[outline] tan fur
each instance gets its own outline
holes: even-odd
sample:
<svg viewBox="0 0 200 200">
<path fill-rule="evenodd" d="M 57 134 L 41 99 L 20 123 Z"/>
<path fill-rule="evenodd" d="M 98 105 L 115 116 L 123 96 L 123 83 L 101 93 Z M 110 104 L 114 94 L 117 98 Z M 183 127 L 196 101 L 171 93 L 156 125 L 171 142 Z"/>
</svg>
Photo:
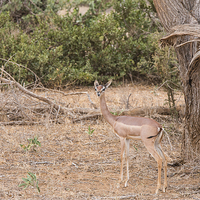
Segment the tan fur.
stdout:
<svg viewBox="0 0 200 200">
<path fill-rule="evenodd" d="M 125 184 L 126 188 L 129 178 L 129 139 L 142 140 L 146 148 L 149 152 L 155 159 L 158 165 L 158 179 L 156 192 L 157 194 L 161 186 L 161 176 L 162 160 L 164 163 L 164 184 L 163 191 L 165 192 L 167 185 L 167 161 L 166 156 L 161 147 L 161 141 L 163 136 L 162 127 L 159 123 L 152 119 L 142 117 L 122 116 L 116 116 L 111 114 L 108 109 L 106 104 L 105 97 L 105 91 L 111 83 L 110 81 L 104 85 L 99 85 L 98 81 L 95 81 L 94 84 L 97 95 L 100 96 L 100 105 L 101 111 L 103 115 L 106 120 L 113 128 L 116 135 L 120 138 L 121 146 L 121 162 L 120 177 L 120 181 L 124 180 L 123 179 L 123 156 L 126 149 L 127 176 Z"/>
</svg>

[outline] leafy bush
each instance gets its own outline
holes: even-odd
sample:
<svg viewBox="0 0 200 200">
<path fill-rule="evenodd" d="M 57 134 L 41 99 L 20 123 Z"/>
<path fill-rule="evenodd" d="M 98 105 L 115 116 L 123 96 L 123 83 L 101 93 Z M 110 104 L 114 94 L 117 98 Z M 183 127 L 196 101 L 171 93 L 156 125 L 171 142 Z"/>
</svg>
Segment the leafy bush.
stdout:
<svg viewBox="0 0 200 200">
<path fill-rule="evenodd" d="M 167 102 L 170 108 L 171 108 L 171 112 L 172 116 L 175 116 L 178 120 L 178 112 L 176 108 L 175 99 L 175 94 L 177 90 L 181 90 L 181 83 L 179 74 L 177 57 L 174 48 L 167 46 L 163 47 L 161 50 L 158 45 L 154 45 L 156 46 L 156 50 L 154 55 L 153 58 L 154 62 L 154 66 L 158 75 L 160 76 L 162 84 L 167 93 L 168 97 Z M 156 37 L 156 34 L 154 34 L 154 37 Z"/>
<path fill-rule="evenodd" d="M 150 16 L 153 14 L 153 7 L 147 6 L 144 0 L 113 0 L 113 7 L 116 11 L 106 15 L 102 13 L 112 3 L 105 1 L 95 1 L 89 0 L 71 4 L 68 2 L 68 10 L 70 10 L 73 4 L 73 9 L 64 16 L 57 15 L 57 9 L 51 1 L 47 1 L 43 8 L 40 0 L 34 1 L 37 6 L 29 5 L 34 15 L 30 12 L 21 18 L 25 21 L 16 23 L 12 19 L 12 9 L 8 6 L 4 5 L 4 10 L 9 9 L 10 13 L 4 11 L 0 15 L 0 58 L 5 59 L 0 61 L 0 65 L 5 65 L 5 69 L 19 82 L 31 83 L 35 81 L 35 76 L 32 71 L 38 76 L 43 84 L 50 87 L 60 86 L 68 83 L 85 84 L 90 84 L 96 78 L 103 81 L 111 78 L 118 80 L 125 76 L 142 74 L 148 78 L 150 74 L 157 75 L 157 70 L 154 66 L 155 61 L 154 56 L 157 48 L 152 41 L 152 34 L 156 29 L 156 25 L 152 21 Z M 79 12 L 79 5 L 84 3 L 89 5 L 89 9 L 83 16 Z M 18 6 L 24 6 L 24 2 Z M 41 9 L 45 10 L 42 13 Z M 9 59 L 9 62 L 4 61 Z M 12 1 L 15 2 L 20 0 Z"/>
<path fill-rule="evenodd" d="M 50 11 L 52 11 L 56 13 L 59 10 L 65 7 L 66 3 L 69 2 L 69 0 L 66 2 L 66 0 L 61 0 L 57 1 L 51 0 L 35 0 L 29 1 L 15 0 L 11 0 L 9 1 L 5 0 L 0 2 L 0 13 L 5 11 L 9 11 L 10 13 L 11 18 L 16 22 L 24 22 L 32 16 L 39 14 L 45 14 Z"/>
</svg>

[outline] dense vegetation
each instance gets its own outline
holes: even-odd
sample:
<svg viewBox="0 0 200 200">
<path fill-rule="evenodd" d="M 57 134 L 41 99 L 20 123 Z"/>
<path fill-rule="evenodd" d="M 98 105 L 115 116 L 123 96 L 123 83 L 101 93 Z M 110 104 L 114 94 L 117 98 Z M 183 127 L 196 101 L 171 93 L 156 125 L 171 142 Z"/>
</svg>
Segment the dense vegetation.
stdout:
<svg viewBox="0 0 200 200">
<path fill-rule="evenodd" d="M 50 87 L 63 86 L 70 83 L 79 84 L 90 84 L 97 78 L 102 81 L 112 78 L 116 80 L 121 80 L 125 78 L 132 80 L 138 77 L 155 82 L 164 82 L 167 80 L 177 82 L 177 63 L 173 51 L 168 48 L 160 49 L 158 41 L 162 34 L 162 29 L 156 16 L 155 9 L 150 0 L 148 6 L 145 0 L 111 0 L 113 1 L 89 0 L 76 2 L 66 1 L 38 0 L 27 1 L 15 0 L 9 1 L 3 0 L 0 4 L 0 65 L 18 81 L 21 83 L 30 84 L 35 81 L 37 76 L 43 85 Z M 79 13 L 79 5 L 89 5 L 89 10 L 83 15 Z M 59 16 L 57 11 L 66 7 L 67 11 L 64 16 Z M 115 10 L 106 15 L 105 10 L 111 7 Z"/>
</svg>

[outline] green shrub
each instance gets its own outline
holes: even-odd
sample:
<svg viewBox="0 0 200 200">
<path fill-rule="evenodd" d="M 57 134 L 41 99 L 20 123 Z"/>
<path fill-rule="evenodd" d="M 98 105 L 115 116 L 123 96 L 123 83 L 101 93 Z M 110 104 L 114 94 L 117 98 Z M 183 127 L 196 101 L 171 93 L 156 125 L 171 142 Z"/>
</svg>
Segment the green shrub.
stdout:
<svg viewBox="0 0 200 200">
<path fill-rule="evenodd" d="M 113 0 L 112 4 L 115 11 L 107 15 L 101 13 L 112 3 L 105 1 L 80 1 L 77 3 L 68 3 L 68 10 L 73 6 L 74 8 L 71 13 L 67 12 L 65 16 L 57 16 L 58 7 L 51 1 L 47 1 L 46 6 L 42 7 L 43 11 L 39 9 L 41 5 L 39 0 L 37 0 L 37 7 L 30 5 L 35 14 L 28 13 L 22 17 L 22 22 L 14 23 L 12 19 L 12 14 L 4 11 L 0 15 L 0 58 L 5 59 L 0 61 L 0 65 L 5 65 L 5 70 L 9 72 L 17 81 L 21 82 L 30 83 L 35 82 L 35 76 L 32 71 L 39 77 L 41 82 L 46 86 L 50 87 L 63 86 L 68 83 L 85 84 L 89 84 L 97 78 L 102 82 L 110 78 L 119 80 L 130 75 L 142 75 L 147 78 L 152 74 L 157 75 L 160 70 L 154 66 L 156 61 L 154 54 L 158 50 L 154 41 L 152 41 L 152 36 L 156 29 L 156 25 L 152 21 L 150 17 L 153 13 L 153 7 L 147 6 L 144 0 Z M 79 13 L 78 5 L 85 3 L 90 6 L 88 11 L 83 16 Z M 9 5 L 3 9 L 9 10 Z M 24 65 L 22 67 L 13 63 Z M 5 60 L 13 62 L 6 62 Z"/>
</svg>

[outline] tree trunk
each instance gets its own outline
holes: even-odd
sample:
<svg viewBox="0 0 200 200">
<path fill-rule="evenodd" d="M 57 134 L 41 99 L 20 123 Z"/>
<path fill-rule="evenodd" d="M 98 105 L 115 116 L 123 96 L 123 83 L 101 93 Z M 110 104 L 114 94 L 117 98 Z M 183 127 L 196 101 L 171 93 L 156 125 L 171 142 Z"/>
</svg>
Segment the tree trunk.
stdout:
<svg viewBox="0 0 200 200">
<path fill-rule="evenodd" d="M 185 1 L 177 0 L 153 0 L 156 9 L 159 17 L 164 27 L 169 33 L 169 35 L 161 39 L 161 43 L 164 45 L 173 45 L 175 48 L 179 62 L 179 67 L 183 88 L 185 100 L 185 123 L 183 135 L 182 148 L 182 155 L 184 159 L 193 159 L 196 154 L 197 156 L 200 152 L 200 24 L 200 5 L 199 0 L 183 0 Z"/>
</svg>

